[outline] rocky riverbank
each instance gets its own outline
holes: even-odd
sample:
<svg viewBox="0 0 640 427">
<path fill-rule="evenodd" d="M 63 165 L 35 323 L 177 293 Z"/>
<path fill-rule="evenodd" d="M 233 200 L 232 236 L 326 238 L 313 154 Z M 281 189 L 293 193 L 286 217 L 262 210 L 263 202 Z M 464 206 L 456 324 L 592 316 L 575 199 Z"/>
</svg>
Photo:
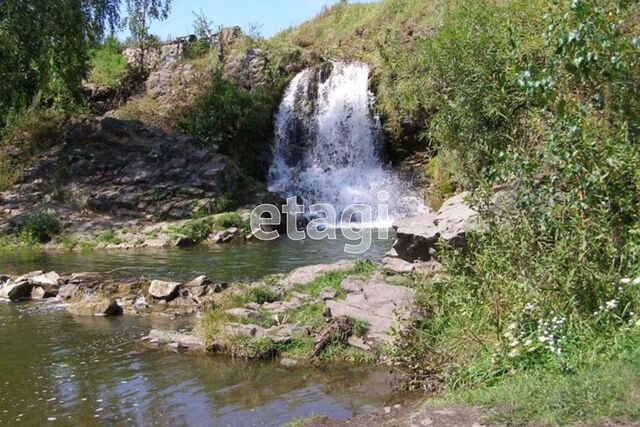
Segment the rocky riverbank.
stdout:
<svg viewBox="0 0 640 427">
<path fill-rule="evenodd" d="M 146 315 L 193 318 L 195 326 L 190 334 L 179 334 L 173 331 L 152 331 L 146 340 L 152 344 L 206 350 L 251 358 L 270 357 L 278 353 L 289 363 L 329 355 L 369 361 L 379 359 L 384 347 L 393 341 L 392 331 L 400 331 L 422 316 L 416 302 L 416 292 L 403 277 L 412 275 L 427 279 L 443 273 L 436 252 L 439 243 L 463 245 L 466 233 L 480 229 L 477 213 L 467 203 L 468 194 L 462 194 L 446 202 L 442 209 L 435 214 L 400 220 L 396 223 L 397 238 L 391 251 L 380 266 L 365 262 L 342 261 L 327 265 L 314 265 L 298 268 L 285 275 L 269 276 L 252 283 L 215 283 L 204 275 L 185 282 L 178 282 L 149 277 L 114 280 L 109 273 L 79 272 L 67 274 L 37 271 L 18 276 L 3 276 L 0 297 L 12 301 L 55 298 L 64 302 L 70 312 L 79 315 Z M 216 224 L 226 225 L 227 214 L 216 216 L 181 222 L 179 226 L 155 225 L 139 230 L 137 236 L 155 236 L 156 241 L 185 246 L 203 242 L 217 243 L 247 237 L 246 230 L 234 227 L 216 229 Z M 245 222 L 249 212 L 236 215 Z"/>
<path fill-rule="evenodd" d="M 341 261 L 333 264 L 301 267 L 285 275 L 270 276 L 253 283 L 214 283 L 203 275 L 185 283 L 154 279 L 114 280 L 107 274 L 84 272 L 65 274 L 37 271 L 18 276 L 3 276 L 0 298 L 15 302 L 30 300 L 55 299 L 65 303 L 67 310 L 74 315 L 108 316 L 119 315 L 147 315 L 194 319 L 194 330 L 187 334 L 170 331 L 153 330 L 146 339 L 148 343 L 160 346 L 211 351 L 252 358 L 281 354 L 284 365 L 322 356 L 328 350 L 340 353 L 353 359 L 372 361 L 377 359 L 384 345 L 392 340 L 391 330 L 405 327 L 419 316 L 415 300 L 415 290 L 394 284 L 399 276 L 389 274 L 368 262 Z"/>
</svg>

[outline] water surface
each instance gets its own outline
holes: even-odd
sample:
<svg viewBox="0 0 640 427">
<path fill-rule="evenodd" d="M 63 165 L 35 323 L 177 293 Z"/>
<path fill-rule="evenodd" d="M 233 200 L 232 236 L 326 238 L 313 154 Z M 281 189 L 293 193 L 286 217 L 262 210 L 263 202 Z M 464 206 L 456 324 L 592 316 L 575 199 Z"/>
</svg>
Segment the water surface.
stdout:
<svg viewBox="0 0 640 427">
<path fill-rule="evenodd" d="M 0 303 L 0 425 L 68 425 L 249 426 L 256 425 L 277 426 L 296 418 L 318 414 L 335 418 L 345 418 L 395 403 L 401 398 L 394 389 L 397 378 L 384 368 L 344 366 L 284 368 L 275 361 L 250 362 L 217 356 L 174 353 L 145 347 L 139 340 L 153 328 L 181 329 L 180 323 L 166 319 L 128 316 L 113 318 L 73 316 L 55 301 L 42 303 Z M 19 273 L 36 269 L 63 271 L 108 271 L 125 266 L 133 268 L 121 274 L 140 274 L 186 280 L 198 274 L 206 274 L 214 280 L 251 280 L 266 274 L 284 272 L 299 266 L 353 258 L 342 251 L 344 242 L 282 241 L 184 250 L 72 253 L 17 255 L 0 258 L 0 273 Z M 379 260 L 392 243 L 379 240 L 363 258 Z"/>
<path fill-rule="evenodd" d="M 251 362 L 204 355 L 182 354 L 147 348 L 139 341 L 153 326 L 162 327 L 159 320 L 134 317 L 104 318 L 74 316 L 50 303 L 2 304 L 0 308 L 0 349 L 0 425 L 98 425 L 219 426 L 279 425 L 297 417 L 320 414 L 338 418 L 344 418 L 392 403 L 394 377 L 382 368 L 346 367 L 314 368 L 284 368 L 273 362 Z"/>
<path fill-rule="evenodd" d="M 104 272 L 122 268 L 126 269 L 116 271 L 114 275 L 137 276 L 142 275 L 179 280 L 188 280 L 200 274 L 205 274 L 215 281 L 253 280 L 268 274 L 287 272 L 297 267 L 314 264 L 334 262 L 343 259 L 367 259 L 378 262 L 390 248 L 393 240 L 393 232 L 389 232 L 389 239 L 374 239 L 370 249 L 363 255 L 353 255 L 344 252 L 345 239 L 315 241 L 310 239 L 294 241 L 285 238 L 270 242 L 244 243 L 234 243 L 209 247 L 200 246 L 188 249 L 175 248 L 156 250 L 99 250 L 82 252 L 28 253 L 0 255 L 0 274 L 20 274 L 35 270 L 56 271 L 61 274 L 65 272 L 91 271 Z"/>
</svg>

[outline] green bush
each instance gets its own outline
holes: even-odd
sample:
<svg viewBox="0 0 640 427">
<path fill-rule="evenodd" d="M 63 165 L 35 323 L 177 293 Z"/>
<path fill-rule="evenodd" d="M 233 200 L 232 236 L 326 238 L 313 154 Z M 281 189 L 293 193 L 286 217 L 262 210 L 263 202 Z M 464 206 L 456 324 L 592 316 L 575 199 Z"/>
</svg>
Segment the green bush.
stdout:
<svg viewBox="0 0 640 427">
<path fill-rule="evenodd" d="M 89 74 L 89 81 L 98 85 L 110 87 L 117 86 L 127 70 L 127 63 L 126 59 L 122 54 L 122 47 L 119 41 L 116 37 L 111 36 L 106 38 L 105 43 L 89 50 L 88 54 L 90 59 L 89 63 L 91 70 Z"/>
<path fill-rule="evenodd" d="M 218 216 L 216 220 L 216 225 L 221 228 L 227 229 L 228 228 L 235 227 L 241 229 L 247 229 L 247 223 L 238 212 L 231 212 L 229 213 L 225 213 Z"/>
<path fill-rule="evenodd" d="M 23 224 L 18 227 L 18 234 L 25 240 L 35 239 L 38 243 L 47 243 L 55 236 L 59 234 L 62 230 L 62 225 L 58 219 L 52 214 L 45 212 L 42 212 L 29 216 Z"/>
<path fill-rule="evenodd" d="M 276 98 L 265 93 L 261 90 L 257 89 L 250 91 L 239 86 L 225 79 L 220 71 L 216 71 L 206 91 L 192 108 L 191 113 L 180 124 L 181 128 L 198 142 L 209 150 L 227 155 L 234 159 L 251 174 L 258 177 L 263 177 L 266 172 L 265 160 L 268 156 L 269 144 L 265 143 L 271 135 L 271 114 L 276 102 Z"/>
<path fill-rule="evenodd" d="M 197 220 L 192 220 L 187 222 L 177 230 L 177 234 L 181 235 L 188 239 L 195 244 L 199 243 L 207 239 L 211 234 L 214 230 L 213 223 L 208 219 L 201 219 Z"/>
</svg>

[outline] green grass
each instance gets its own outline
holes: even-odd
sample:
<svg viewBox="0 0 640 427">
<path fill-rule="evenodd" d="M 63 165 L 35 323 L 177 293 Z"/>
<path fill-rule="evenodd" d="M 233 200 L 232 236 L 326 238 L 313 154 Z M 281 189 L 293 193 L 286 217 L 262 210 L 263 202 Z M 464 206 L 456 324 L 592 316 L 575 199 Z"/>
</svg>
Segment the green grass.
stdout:
<svg viewBox="0 0 640 427">
<path fill-rule="evenodd" d="M 89 50 L 90 65 L 91 71 L 89 75 L 89 81 L 95 84 L 112 88 L 118 85 L 125 74 L 127 70 L 127 62 L 125 58 L 121 53 L 122 47 L 117 39 L 113 37 L 108 37 L 103 45 Z"/>
<path fill-rule="evenodd" d="M 640 400 L 638 396 L 640 384 L 640 353 L 637 349 L 638 341 L 634 340 L 631 348 L 609 358 L 600 356 L 576 369 L 565 372 L 552 371 L 542 368 L 517 373 L 493 385 L 452 391 L 443 399 L 437 400 L 439 405 L 461 404 L 482 406 L 488 409 L 490 422 L 511 425 L 521 425 L 529 423 L 540 423 L 544 425 L 568 425 L 580 420 L 587 423 L 596 422 L 603 419 L 637 420 L 640 416 Z"/>
<path fill-rule="evenodd" d="M 122 243 L 122 239 L 119 238 L 113 230 L 109 230 L 98 233 L 95 237 L 95 241 L 102 243 L 109 245 L 117 245 L 121 243 Z"/>
<path fill-rule="evenodd" d="M 40 252 L 40 243 L 30 235 L 26 234 L 22 234 L 17 236 L 10 236 L 4 235 L 0 236 L 0 254 L 12 254 L 16 253 L 27 254 L 36 254 Z"/>
<path fill-rule="evenodd" d="M 261 285 L 246 290 L 240 293 L 236 293 L 230 297 L 230 302 L 235 306 L 242 306 L 248 303 L 253 303 L 261 305 L 265 303 L 269 303 L 277 301 L 281 299 L 280 295 L 270 287 L 265 285 Z"/>
<path fill-rule="evenodd" d="M 301 325 L 307 325 L 318 331 L 324 324 L 323 314 L 324 308 L 324 303 L 311 303 L 309 304 L 305 304 L 299 308 L 287 311 L 287 317 L 294 323 Z"/>
</svg>

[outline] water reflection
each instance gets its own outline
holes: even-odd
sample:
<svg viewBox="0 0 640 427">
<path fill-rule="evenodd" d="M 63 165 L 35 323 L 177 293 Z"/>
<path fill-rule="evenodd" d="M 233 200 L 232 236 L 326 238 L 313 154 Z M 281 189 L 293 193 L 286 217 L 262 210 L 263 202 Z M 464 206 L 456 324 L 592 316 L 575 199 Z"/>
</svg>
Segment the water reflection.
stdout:
<svg viewBox="0 0 640 427">
<path fill-rule="evenodd" d="M 312 264 L 333 262 L 342 258 L 380 260 L 391 245 L 393 237 L 391 232 L 389 239 L 373 241 L 371 249 L 363 255 L 355 256 L 344 252 L 345 239 L 316 241 L 308 239 L 301 241 L 294 241 L 284 238 L 276 241 L 247 244 L 237 244 L 221 245 L 211 248 L 199 247 L 187 249 L 144 250 L 122 251 L 93 251 L 81 253 L 59 253 L 13 254 L 0 256 L 0 273 L 20 274 L 32 270 L 54 270 L 60 273 L 78 271 L 98 271 L 103 272 L 126 267 L 114 274 L 122 276 L 145 276 L 162 277 L 180 280 L 190 279 L 200 274 L 205 274 L 217 281 L 251 280 L 267 274 L 285 272 L 300 266 Z"/>
<path fill-rule="evenodd" d="M 40 425 L 47 422 L 54 425 L 249 425 L 278 425 L 296 417 L 320 414 L 343 418 L 391 403 L 393 377 L 382 369 L 334 367 L 327 369 L 314 368 L 288 369 L 271 362 L 256 363 L 217 357 L 188 355 L 147 349 L 138 341 L 152 327 L 164 327 L 166 320 L 130 317 L 112 318 L 73 317 L 56 304 L 0 304 L 0 321 L 3 332 L 0 336 L 0 424 L 15 425 Z"/>
</svg>

